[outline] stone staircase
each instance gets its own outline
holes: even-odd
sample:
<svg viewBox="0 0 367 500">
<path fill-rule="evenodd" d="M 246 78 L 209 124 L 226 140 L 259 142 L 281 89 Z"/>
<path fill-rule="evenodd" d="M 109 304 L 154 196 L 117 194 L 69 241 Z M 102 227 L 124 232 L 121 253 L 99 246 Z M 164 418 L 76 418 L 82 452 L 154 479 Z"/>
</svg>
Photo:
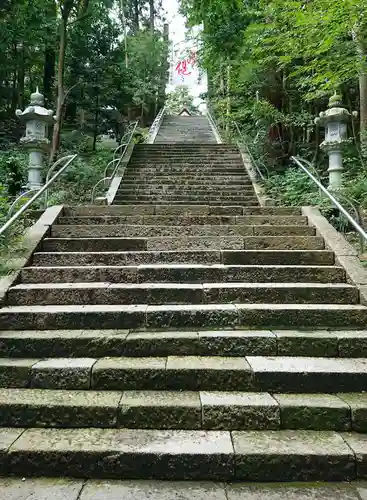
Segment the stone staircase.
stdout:
<svg viewBox="0 0 367 500">
<path fill-rule="evenodd" d="M 237 151 L 231 146 L 137 146 L 113 207 L 65 207 L 6 296 L 6 304 L 0 311 L 0 475 L 97 478 L 236 481 L 344 481 L 367 477 L 367 308 L 360 304 L 357 288 L 347 283 L 345 269 L 335 264 L 335 258 L 298 208 L 260 207 Z"/>
<path fill-rule="evenodd" d="M 201 145 L 211 143 L 216 144 L 216 140 L 209 122 L 206 116 L 172 116 L 166 115 L 164 118 L 155 140 L 155 144 L 180 143 L 196 143 Z"/>
<path fill-rule="evenodd" d="M 230 145 L 206 144 L 188 144 L 182 143 L 169 145 L 143 144 L 135 147 L 122 183 L 114 200 L 114 204 L 169 204 L 222 205 L 257 206 L 258 202 L 251 181 L 244 169 L 243 161 L 238 148 Z"/>
</svg>

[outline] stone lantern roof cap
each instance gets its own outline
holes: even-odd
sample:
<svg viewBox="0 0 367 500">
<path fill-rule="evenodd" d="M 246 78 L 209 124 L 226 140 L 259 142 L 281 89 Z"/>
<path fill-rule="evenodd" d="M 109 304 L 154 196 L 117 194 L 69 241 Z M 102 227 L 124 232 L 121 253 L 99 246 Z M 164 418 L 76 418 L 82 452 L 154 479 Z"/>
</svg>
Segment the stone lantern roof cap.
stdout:
<svg viewBox="0 0 367 500">
<path fill-rule="evenodd" d="M 328 105 L 329 108 L 338 107 L 344 107 L 342 101 L 342 96 L 335 91 L 334 95 L 330 97 Z"/>
<path fill-rule="evenodd" d="M 35 119 L 49 123 L 53 123 L 55 121 L 52 110 L 47 110 L 44 106 L 44 97 L 37 88 L 36 92 L 31 94 L 31 100 L 29 105 L 24 111 L 20 110 L 16 110 L 16 116 L 23 121 L 27 121 Z"/>
<path fill-rule="evenodd" d="M 352 115 L 344 105 L 343 105 L 341 96 L 335 92 L 333 96 L 329 100 L 328 109 L 319 113 L 319 117 L 315 118 L 315 123 L 321 125 L 325 125 L 331 122 L 348 122 Z"/>
<path fill-rule="evenodd" d="M 31 96 L 30 105 L 37 106 L 44 106 L 44 95 L 39 92 L 39 88 L 37 86 L 36 92 L 32 93 Z"/>
</svg>

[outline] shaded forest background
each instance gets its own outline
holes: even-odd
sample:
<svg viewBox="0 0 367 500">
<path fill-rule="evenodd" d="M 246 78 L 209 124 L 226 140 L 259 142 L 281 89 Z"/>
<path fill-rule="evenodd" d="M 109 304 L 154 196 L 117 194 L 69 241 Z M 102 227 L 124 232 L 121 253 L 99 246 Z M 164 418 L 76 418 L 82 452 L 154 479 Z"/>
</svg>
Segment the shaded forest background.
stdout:
<svg viewBox="0 0 367 500">
<path fill-rule="evenodd" d="M 160 0 L 3 0 L 0 4 L 0 223 L 5 219 L 10 200 L 22 191 L 26 178 L 26 154 L 16 146 L 25 129 L 15 117 L 16 108 L 24 109 L 29 103 L 30 95 L 38 87 L 45 96 L 47 108 L 54 110 L 57 119 L 51 139 L 50 163 L 61 153 L 78 152 L 79 156 L 56 189 L 50 203 L 64 202 L 77 203 L 89 201 L 91 188 L 101 177 L 110 156 L 98 143 L 97 138 L 102 134 L 110 134 L 118 141 L 124 133 L 128 122 L 138 119 L 142 129 L 150 125 L 165 101 L 165 90 L 168 77 L 168 33 Z"/>
</svg>

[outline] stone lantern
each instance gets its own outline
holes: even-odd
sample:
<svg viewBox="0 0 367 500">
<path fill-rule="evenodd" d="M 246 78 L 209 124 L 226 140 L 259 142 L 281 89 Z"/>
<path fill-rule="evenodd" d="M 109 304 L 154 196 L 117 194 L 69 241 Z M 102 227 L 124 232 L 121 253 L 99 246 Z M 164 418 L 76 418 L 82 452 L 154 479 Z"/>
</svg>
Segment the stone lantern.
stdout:
<svg viewBox="0 0 367 500">
<path fill-rule="evenodd" d="M 31 100 L 29 105 L 24 111 L 16 110 L 16 116 L 26 124 L 26 134 L 20 141 L 23 146 L 29 150 L 28 182 L 27 187 L 31 190 L 36 190 L 42 187 L 42 172 L 44 161 L 44 155 L 50 150 L 50 142 L 48 138 L 48 129 L 55 121 L 52 110 L 47 110 L 44 106 L 44 96 L 40 94 L 37 87 L 37 92 L 31 94 Z"/>
<path fill-rule="evenodd" d="M 342 153 L 345 146 L 351 142 L 347 136 L 347 124 L 352 117 L 351 113 L 344 106 L 341 101 L 341 96 L 336 93 L 329 100 L 328 110 L 320 113 L 318 117 L 315 119 L 315 123 L 325 127 L 325 139 L 320 146 L 329 156 L 329 184 L 328 188 L 331 190 L 339 190 L 342 186 L 342 176 L 343 168 Z"/>
</svg>

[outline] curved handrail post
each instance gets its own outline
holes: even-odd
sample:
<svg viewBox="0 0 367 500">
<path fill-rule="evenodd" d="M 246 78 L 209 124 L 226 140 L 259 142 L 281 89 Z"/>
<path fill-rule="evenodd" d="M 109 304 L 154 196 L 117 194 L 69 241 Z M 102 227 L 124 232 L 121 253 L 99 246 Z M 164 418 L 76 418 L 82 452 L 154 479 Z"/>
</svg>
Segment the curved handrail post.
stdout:
<svg viewBox="0 0 367 500">
<path fill-rule="evenodd" d="M 349 213 L 330 192 L 326 187 L 322 185 L 320 181 L 316 179 L 316 178 L 302 163 L 304 160 L 298 157 L 291 156 L 291 160 L 305 172 L 309 177 L 319 188 L 331 201 L 335 206 L 346 218 L 364 241 L 367 241 L 367 234 L 360 224 L 357 223 Z"/>
<path fill-rule="evenodd" d="M 17 211 L 0 229 L 0 236 L 4 234 L 20 217 L 38 198 L 40 198 L 56 180 L 68 167 L 73 160 L 77 157 L 77 154 L 71 155 L 62 158 L 57 161 L 58 164 L 63 160 L 69 159 L 66 163 L 61 169 L 56 172 L 52 178 L 48 180 L 42 188 L 38 190 L 36 194 Z"/>
<path fill-rule="evenodd" d="M 116 175 L 123 159 L 132 141 L 137 127 L 139 122 L 137 121 L 130 123 L 127 130 L 124 134 L 122 138 L 122 142 L 114 151 L 112 160 L 110 160 L 105 169 L 104 173 L 104 177 L 97 182 L 94 186 L 91 193 L 91 203 L 93 204 L 95 199 L 96 189 L 102 182 L 105 182 L 105 187 L 107 191 L 113 179 Z M 108 175 L 108 171 L 109 167 L 114 164 L 116 164 L 114 169 L 111 175 Z M 122 149 L 123 149 L 122 153 L 117 157 L 117 153 Z"/>
<path fill-rule="evenodd" d="M 25 197 L 31 193 L 35 191 L 38 191 L 38 188 L 34 188 L 36 189 L 31 189 L 23 193 L 17 197 L 11 205 L 8 211 L 8 217 L 11 217 L 12 214 L 14 209 L 20 200 Z"/>
<path fill-rule="evenodd" d="M 63 163 L 63 161 L 71 158 L 71 159 L 67 164 L 67 166 L 74 160 L 77 155 L 77 154 L 73 155 L 70 155 L 60 158 L 55 162 L 51 166 L 48 171 L 46 177 L 46 185 L 48 184 L 50 177 L 51 174 L 60 163 Z M 45 210 L 47 208 L 48 198 L 48 189 L 45 190 L 44 206 Z"/>
</svg>

